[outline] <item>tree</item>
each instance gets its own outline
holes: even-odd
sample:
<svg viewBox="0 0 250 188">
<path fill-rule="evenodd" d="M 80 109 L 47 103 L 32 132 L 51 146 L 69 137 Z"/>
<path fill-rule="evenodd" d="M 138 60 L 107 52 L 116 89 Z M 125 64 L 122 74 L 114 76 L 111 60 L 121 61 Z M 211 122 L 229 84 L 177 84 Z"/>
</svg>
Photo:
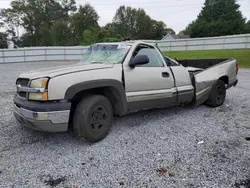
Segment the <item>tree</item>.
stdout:
<svg viewBox="0 0 250 188">
<path fill-rule="evenodd" d="M 171 28 L 166 28 L 164 31 L 164 35 L 168 34 L 169 33 L 175 35 L 177 33 Z"/>
<path fill-rule="evenodd" d="M 2 25 L 6 30 L 7 34 L 9 35 L 12 40 L 15 40 L 20 37 L 19 28 L 20 30 L 20 20 L 18 14 L 11 9 L 2 9 L 0 12 L 0 17 Z"/>
<path fill-rule="evenodd" d="M 41 36 L 40 29 L 46 27 L 50 29 L 57 20 L 61 19 L 68 20 L 70 12 L 76 11 L 75 0 L 13 0 L 11 3 L 11 7 L 5 12 L 7 12 L 4 16 L 8 24 L 14 25 L 18 23 L 26 30 L 27 34 L 31 36 L 32 40 L 31 41 L 31 45 L 37 45 L 42 44 L 41 40 Z"/>
<path fill-rule="evenodd" d="M 70 19 L 71 25 L 73 29 L 74 35 L 78 37 L 79 38 L 81 38 L 82 34 L 85 30 L 98 30 L 99 28 L 98 21 L 99 17 L 95 9 L 89 4 L 85 4 L 84 6 L 80 6 L 78 11 L 72 15 Z"/>
<path fill-rule="evenodd" d="M 157 21 L 150 18 L 150 16 L 146 14 L 146 12 L 142 9 L 141 8 L 137 9 L 129 7 L 121 6 L 117 10 L 112 23 L 105 26 L 110 32 L 110 33 L 119 34 L 124 38 L 129 39 L 160 39 L 166 34 L 166 30 L 167 28 L 165 23 L 161 21 Z"/>
<path fill-rule="evenodd" d="M 106 30 L 111 34 L 114 34 L 114 24 L 113 23 L 109 23 L 107 24 L 102 28 Z"/>
<path fill-rule="evenodd" d="M 82 45 L 90 45 L 96 42 L 97 38 L 91 30 L 87 29 L 85 31 L 84 29 L 83 36 Z"/>
<path fill-rule="evenodd" d="M 25 33 L 16 41 L 16 45 L 20 47 L 30 47 L 32 43 L 33 38 L 32 37 L 29 33 Z"/>
<path fill-rule="evenodd" d="M 74 39 L 71 27 L 70 26 L 68 21 L 58 20 L 52 27 L 50 36 L 54 46 L 69 46 L 74 44 Z"/>
<path fill-rule="evenodd" d="M 8 48 L 7 35 L 8 37 L 7 33 L 1 32 L 0 33 L 0 49 L 7 48 Z"/>
<path fill-rule="evenodd" d="M 246 33 L 250 33 L 250 19 L 246 24 L 245 28 L 246 26 Z"/>
<path fill-rule="evenodd" d="M 166 24 L 164 22 L 160 21 L 152 20 L 153 34 L 151 38 L 151 39 L 160 40 L 167 34 L 170 33 L 174 33 L 173 29 L 169 28 L 167 28 Z"/>
<path fill-rule="evenodd" d="M 121 36 L 121 35 L 114 32 L 114 27 L 113 23 L 108 23 L 108 24 L 100 29 L 98 36 L 98 41 L 101 42 L 119 42 L 121 41 L 125 39 Z"/>
<path fill-rule="evenodd" d="M 111 37 L 111 34 L 109 30 L 104 27 L 103 27 L 101 28 L 100 29 L 97 35 L 97 37 L 99 42 L 104 42 L 104 40 L 108 40 L 106 39 Z"/>
<path fill-rule="evenodd" d="M 39 41 L 39 44 L 37 45 L 42 46 L 52 46 L 53 44 L 53 42 L 51 36 L 51 30 L 50 26 L 46 23 L 42 23 L 36 35 L 38 36 L 36 37 L 40 37 L 36 40 Z"/>
<path fill-rule="evenodd" d="M 199 14 L 197 19 L 187 26 L 187 28 L 182 32 L 185 34 L 190 34 L 192 38 L 193 37 L 205 37 L 220 36 L 225 35 L 240 34 L 245 32 L 245 20 L 242 15 L 242 14 L 239 9 L 240 5 L 236 3 L 236 0 L 206 0 L 204 6 Z"/>
<path fill-rule="evenodd" d="M 191 30 L 195 22 L 194 20 L 193 22 L 192 22 L 189 24 L 188 25 L 184 30 L 180 31 L 179 35 L 190 35 L 191 34 Z"/>
<path fill-rule="evenodd" d="M 135 37 L 136 31 L 136 14 L 137 10 L 130 7 L 121 6 L 116 12 L 115 16 L 114 16 L 112 24 L 114 31 L 114 33 L 118 33 L 122 36 L 126 38 L 133 38 L 134 35 Z"/>
<path fill-rule="evenodd" d="M 94 42 L 113 42 L 132 39 L 160 39 L 169 32 L 175 32 L 170 28 L 168 28 L 164 22 L 151 19 L 142 8 L 135 9 L 131 7 L 121 6 L 117 11 L 113 19 L 113 22 L 108 24 L 104 27 L 100 27 L 98 24 L 99 17 L 95 9 L 89 4 L 81 5 L 77 10 L 75 0 L 11 0 L 11 7 L 0 11 L 0 26 L 5 28 L 8 38 L 14 41 L 19 46 L 36 46 L 67 45 L 77 45 L 81 44 L 88 45 Z M 21 37 L 19 34 L 19 27 L 26 32 Z"/>
<path fill-rule="evenodd" d="M 155 28 L 157 24 L 157 22 L 151 19 L 146 13 L 143 9 L 139 9 L 136 11 L 136 15 L 135 34 L 135 39 L 153 39 L 155 35 Z"/>
<path fill-rule="evenodd" d="M 76 4 L 75 0 L 62 0 L 61 6 L 61 10 L 64 16 L 64 17 L 68 18 L 69 17 L 69 13 L 74 12 L 77 10 Z"/>
</svg>

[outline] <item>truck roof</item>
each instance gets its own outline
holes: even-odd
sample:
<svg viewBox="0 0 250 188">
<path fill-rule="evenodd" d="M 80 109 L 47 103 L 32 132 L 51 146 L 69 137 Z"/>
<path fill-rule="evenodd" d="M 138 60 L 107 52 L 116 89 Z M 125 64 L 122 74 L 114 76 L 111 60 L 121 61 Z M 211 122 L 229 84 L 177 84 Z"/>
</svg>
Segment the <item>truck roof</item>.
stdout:
<svg viewBox="0 0 250 188">
<path fill-rule="evenodd" d="M 157 43 L 152 43 L 139 40 L 135 40 L 137 41 L 129 41 L 113 42 L 102 42 L 91 44 L 94 45 L 125 45 L 130 46 L 138 44 L 154 45 Z"/>
<path fill-rule="evenodd" d="M 120 42 L 102 42 L 91 44 L 94 45 L 102 45 L 100 44 L 105 45 L 117 45 L 127 43 L 126 41 L 122 42 L 124 41 Z"/>
</svg>

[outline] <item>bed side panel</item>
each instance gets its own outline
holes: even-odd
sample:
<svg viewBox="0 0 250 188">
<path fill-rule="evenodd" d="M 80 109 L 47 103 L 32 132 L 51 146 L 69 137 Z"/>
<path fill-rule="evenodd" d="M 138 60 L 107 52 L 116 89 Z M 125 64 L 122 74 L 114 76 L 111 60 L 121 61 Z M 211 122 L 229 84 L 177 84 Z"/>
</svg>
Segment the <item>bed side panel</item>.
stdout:
<svg viewBox="0 0 250 188">
<path fill-rule="evenodd" d="M 196 105 L 197 105 L 201 104 L 207 100 L 210 94 L 212 88 L 218 79 L 224 76 L 228 76 L 229 80 L 229 84 L 232 83 L 237 80 L 236 69 L 236 61 L 235 59 L 231 59 L 223 62 L 205 70 L 195 75 L 196 85 Z"/>
</svg>

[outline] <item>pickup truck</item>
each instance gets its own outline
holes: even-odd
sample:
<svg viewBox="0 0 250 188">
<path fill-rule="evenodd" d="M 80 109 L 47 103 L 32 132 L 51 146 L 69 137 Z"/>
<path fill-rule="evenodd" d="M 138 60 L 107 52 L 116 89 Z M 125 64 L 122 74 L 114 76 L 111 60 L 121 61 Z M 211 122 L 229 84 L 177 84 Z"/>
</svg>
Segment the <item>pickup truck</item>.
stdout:
<svg viewBox="0 0 250 188">
<path fill-rule="evenodd" d="M 126 42 L 114 43 L 97 43 L 92 45 L 83 53 L 83 57 L 78 63 L 67 66 L 63 66 L 52 68 L 44 68 L 21 74 L 16 81 L 17 92 L 14 97 L 14 115 L 17 121 L 30 128 L 41 131 L 52 132 L 62 132 L 72 128 L 74 134 L 77 138 L 86 140 L 90 142 L 97 142 L 103 139 L 108 135 L 112 122 L 113 116 L 121 116 L 137 111 L 155 108 L 163 108 L 176 106 L 191 105 L 196 106 L 205 104 L 211 107 L 216 107 L 220 106 L 224 103 L 227 89 L 237 84 L 238 64 L 237 60 L 233 59 L 187 60 L 175 60 L 163 55 L 156 44 L 151 44 L 139 41 L 131 43 Z"/>
</svg>

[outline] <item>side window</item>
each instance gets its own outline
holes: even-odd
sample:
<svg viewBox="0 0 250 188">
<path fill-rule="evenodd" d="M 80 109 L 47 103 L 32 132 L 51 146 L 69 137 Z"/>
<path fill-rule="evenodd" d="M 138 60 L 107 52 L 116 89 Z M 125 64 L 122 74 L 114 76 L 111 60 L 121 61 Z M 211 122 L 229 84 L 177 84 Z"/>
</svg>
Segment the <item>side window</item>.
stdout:
<svg viewBox="0 0 250 188">
<path fill-rule="evenodd" d="M 151 48 L 142 48 L 142 50 L 141 48 L 137 54 L 138 55 L 147 55 L 149 58 L 149 63 L 144 65 L 139 66 L 141 67 L 163 67 L 164 65 L 162 61 L 161 57 L 157 51 L 155 50 L 157 49 Z"/>
</svg>

